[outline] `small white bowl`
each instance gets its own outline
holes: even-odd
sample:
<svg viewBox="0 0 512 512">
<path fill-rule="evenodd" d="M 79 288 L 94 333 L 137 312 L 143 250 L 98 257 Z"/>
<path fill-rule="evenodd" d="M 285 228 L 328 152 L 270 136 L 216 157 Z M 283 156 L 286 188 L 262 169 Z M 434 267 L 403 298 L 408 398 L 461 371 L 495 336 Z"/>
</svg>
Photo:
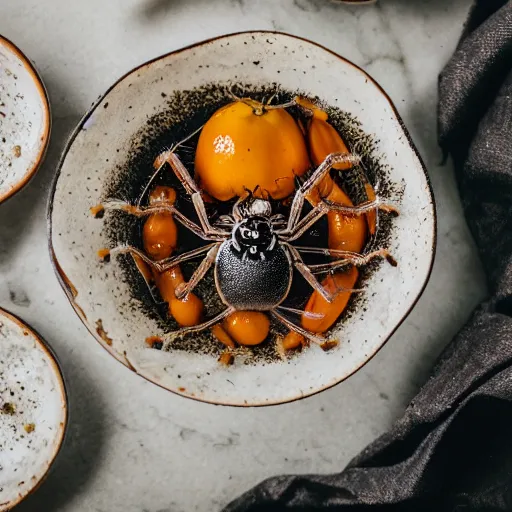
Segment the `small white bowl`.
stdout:
<svg viewBox="0 0 512 512">
<path fill-rule="evenodd" d="M 51 121 L 49 102 L 45 88 L 36 70 L 27 57 L 10 41 L 0 35 L 0 203 L 10 197 L 26 185 L 35 174 L 44 159 L 49 140 Z"/>
<path fill-rule="evenodd" d="M 62 375 L 54 355 L 46 344 L 35 332 L 13 315 L 0 309 L 0 496 L 0 512 L 8 511 L 29 495 L 42 483 L 62 445 L 67 423 L 67 398 Z"/>
<path fill-rule="evenodd" d="M 116 358 L 135 372 L 158 385 L 187 397 L 218 404 L 239 405 L 264 405 L 281 403 L 301 398 L 331 387 L 359 369 L 377 352 L 409 313 L 424 289 L 433 263 L 436 233 L 435 210 L 428 178 L 420 158 L 391 101 L 379 85 L 360 68 L 321 46 L 297 37 L 273 32 L 248 32 L 216 38 L 158 58 L 130 72 L 113 85 L 81 121 L 64 151 L 50 199 L 48 214 L 50 252 L 57 274 L 73 306 L 94 337 Z M 380 263 L 365 282 L 364 307 L 359 306 L 336 325 L 332 334 L 341 343 L 328 353 L 314 345 L 289 361 L 267 362 L 260 360 L 245 364 L 238 360 L 229 368 L 221 366 L 212 355 L 184 350 L 165 352 L 149 349 L 144 342 L 146 337 L 165 333 L 157 322 L 143 311 L 117 259 L 108 264 L 99 263 L 97 249 L 113 246 L 108 234 L 108 213 L 103 220 L 93 219 L 89 209 L 104 200 L 114 182 L 119 179 L 119 170 L 127 167 L 128 155 L 142 147 L 148 152 L 147 171 L 149 177 L 152 159 L 163 147 L 154 147 L 155 115 L 172 125 L 176 117 L 166 117 L 168 109 L 178 107 L 178 115 L 188 120 L 195 107 L 183 99 L 193 89 L 197 102 L 206 96 L 201 88 L 212 83 L 216 85 L 239 83 L 303 92 L 345 112 L 359 123 L 356 127 L 373 138 L 380 162 L 387 168 L 387 178 L 392 186 L 380 192 L 385 200 L 396 204 L 402 214 L 393 220 L 386 245 L 398 261 L 398 268 Z M 141 185 L 129 186 L 135 171 L 130 165 L 125 177 L 126 189 L 119 191 L 119 199 L 135 201 Z M 160 142 L 169 146 L 173 139 Z"/>
</svg>

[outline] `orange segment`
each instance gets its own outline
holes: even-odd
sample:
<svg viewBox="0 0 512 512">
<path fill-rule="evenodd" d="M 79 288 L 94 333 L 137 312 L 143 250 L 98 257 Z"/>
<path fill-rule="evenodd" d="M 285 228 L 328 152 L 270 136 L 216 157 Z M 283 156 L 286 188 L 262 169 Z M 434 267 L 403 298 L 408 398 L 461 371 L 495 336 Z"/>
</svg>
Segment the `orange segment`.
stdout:
<svg viewBox="0 0 512 512">
<path fill-rule="evenodd" d="M 297 348 L 305 343 L 305 338 L 300 334 L 294 331 L 290 331 L 284 338 L 282 341 L 282 346 L 284 350 L 291 350 Z"/>
<path fill-rule="evenodd" d="M 212 333 L 218 341 L 225 345 L 226 347 L 231 348 L 235 348 L 235 343 L 220 324 L 215 324 L 211 329 Z"/>
<path fill-rule="evenodd" d="M 360 253 L 364 247 L 367 236 L 367 224 L 365 216 L 351 216 L 345 215 L 339 212 L 332 211 L 327 214 L 328 220 L 328 244 L 331 249 L 351 251 Z M 334 183 L 331 192 L 327 197 L 327 199 L 343 206 L 352 206 L 353 204 L 348 195 L 343 192 L 341 188 Z"/>
<path fill-rule="evenodd" d="M 349 154 L 348 148 L 334 127 L 324 120 L 314 117 L 309 124 L 308 135 L 308 143 L 312 162 L 316 166 L 320 165 L 327 156 L 332 153 L 337 152 Z M 337 164 L 333 168 L 341 170 L 348 169 L 353 166 L 350 162 Z"/>
<path fill-rule="evenodd" d="M 182 299 L 173 298 L 169 305 L 170 312 L 178 324 L 183 327 L 186 327 L 198 325 L 202 320 L 204 306 L 202 301 L 194 293 L 190 293 Z"/>
<path fill-rule="evenodd" d="M 178 285 L 185 282 L 179 267 L 175 267 L 160 274 L 154 272 L 155 281 L 163 300 L 169 304 L 169 312 L 179 325 L 183 327 L 197 325 L 201 321 L 203 313 L 204 307 L 202 300 L 192 293 L 188 294 L 184 299 L 177 299 L 175 295 L 175 290 Z"/>
<path fill-rule="evenodd" d="M 147 264 L 137 255 L 136 254 L 132 254 L 133 259 L 139 271 L 143 277 L 145 281 L 149 284 L 153 279 L 153 275 L 151 270 Z"/>
<path fill-rule="evenodd" d="M 319 119 L 326 122 L 328 118 L 328 114 L 308 99 L 304 97 L 296 96 L 295 98 L 295 102 L 302 107 L 310 111 L 315 119 Z"/>
<path fill-rule="evenodd" d="M 351 292 L 339 292 L 332 303 L 328 303 L 316 290 L 311 296 L 306 306 L 305 311 L 315 313 L 323 314 L 324 318 L 314 319 L 302 316 L 302 326 L 307 330 L 314 333 L 323 333 L 329 330 L 344 310 L 351 296 Z M 354 266 L 347 272 L 340 272 L 333 275 L 328 275 L 322 282 L 323 287 L 332 294 L 341 288 L 353 289 L 358 277 L 358 271 Z"/>
<path fill-rule="evenodd" d="M 146 253 L 156 260 L 161 260 L 169 257 L 173 253 L 177 246 L 177 238 L 178 234 L 176 224 L 171 214 L 167 213 L 158 213 L 150 216 L 146 221 L 143 228 L 143 239 L 144 249 Z"/>
</svg>

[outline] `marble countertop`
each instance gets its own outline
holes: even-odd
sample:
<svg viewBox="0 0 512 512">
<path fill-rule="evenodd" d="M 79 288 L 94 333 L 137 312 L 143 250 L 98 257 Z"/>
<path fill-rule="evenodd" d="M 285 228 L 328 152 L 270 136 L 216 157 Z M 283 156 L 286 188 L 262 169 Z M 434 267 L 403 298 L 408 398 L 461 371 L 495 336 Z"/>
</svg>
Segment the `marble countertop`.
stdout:
<svg viewBox="0 0 512 512">
<path fill-rule="evenodd" d="M 270 475 L 285 473 L 338 472 L 368 443 L 391 426 L 427 377 L 432 363 L 486 293 L 485 282 L 473 243 L 464 221 L 451 166 L 442 164 L 436 141 L 436 78 L 456 44 L 471 1 L 467 0 L 382 0 L 373 6 L 342 6 L 328 0 L 56 0 L 44 3 L 34 0 L 2 0 L 0 7 L 0 33 L 18 44 L 37 65 L 49 91 L 53 113 L 53 135 L 47 160 L 30 186 L 0 207 L 0 305 L 23 318 L 52 344 L 60 359 L 69 384 L 71 423 L 65 447 L 50 477 L 37 493 L 16 509 L 22 512 L 169 512 L 217 510 L 246 489 Z M 428 167 L 438 206 L 438 250 L 431 281 L 416 308 L 378 355 L 352 378 L 332 389 L 302 401 L 270 408 L 242 409 L 207 405 L 180 398 L 141 379 L 106 354 L 81 324 L 61 290 L 50 264 L 47 248 L 45 211 L 49 188 L 65 139 L 91 104 L 117 78 L 135 66 L 158 55 L 215 35 L 249 29 L 276 29 L 312 39 L 353 60 L 377 79 L 393 99 Z"/>
</svg>

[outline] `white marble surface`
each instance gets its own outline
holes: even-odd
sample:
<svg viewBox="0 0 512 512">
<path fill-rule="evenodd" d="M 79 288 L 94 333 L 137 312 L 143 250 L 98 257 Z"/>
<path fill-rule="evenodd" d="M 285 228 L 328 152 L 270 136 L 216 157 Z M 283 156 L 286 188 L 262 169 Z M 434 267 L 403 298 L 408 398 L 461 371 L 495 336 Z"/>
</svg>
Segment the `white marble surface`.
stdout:
<svg viewBox="0 0 512 512">
<path fill-rule="evenodd" d="M 60 357 L 68 381 L 71 401 L 71 425 L 66 445 L 51 476 L 41 489 L 17 509 L 21 512 L 168 512 L 217 510 L 247 488 L 273 473 L 339 472 L 356 453 L 391 425 L 427 377 L 431 364 L 486 292 L 478 259 L 462 215 L 451 166 L 440 166 L 441 155 L 436 143 L 436 77 L 455 46 L 469 7 L 469 0 L 382 0 L 377 5 L 362 7 L 339 6 L 326 0 L 54 0 L 44 3 L 34 0 L 1 0 L 0 5 L 0 33 L 16 42 L 36 63 L 50 92 L 55 126 L 48 158 L 34 181 L 24 191 L 0 207 L 0 305 L 21 316 L 50 342 Z M 205 38 L 233 31 L 259 28 L 283 30 L 312 39 L 359 63 L 380 82 L 394 100 L 429 169 L 438 205 L 439 230 L 438 251 L 432 278 L 418 306 L 384 348 L 363 370 L 341 385 L 312 398 L 287 405 L 261 409 L 238 409 L 212 406 L 181 399 L 140 379 L 107 355 L 82 326 L 57 283 L 47 254 L 45 212 L 49 185 L 67 135 L 94 99 L 122 74 L 147 59 Z"/>
</svg>

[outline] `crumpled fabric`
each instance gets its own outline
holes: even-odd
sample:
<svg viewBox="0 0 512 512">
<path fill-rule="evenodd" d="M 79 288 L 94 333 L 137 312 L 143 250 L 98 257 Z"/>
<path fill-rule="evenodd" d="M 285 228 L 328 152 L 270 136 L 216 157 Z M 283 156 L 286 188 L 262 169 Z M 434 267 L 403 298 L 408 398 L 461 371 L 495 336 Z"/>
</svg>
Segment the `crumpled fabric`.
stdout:
<svg viewBox="0 0 512 512">
<path fill-rule="evenodd" d="M 440 512 L 445 511 L 512 511 L 512 0 L 480 0 L 475 3 L 456 51 L 439 78 L 439 143 L 446 155 L 452 157 L 465 214 L 479 251 L 488 280 L 490 297 L 475 310 L 470 320 L 444 351 L 427 382 L 392 429 L 364 450 L 340 474 L 273 477 L 260 484 L 227 506 L 225 512 L 297 510 L 388 511 Z"/>
</svg>

